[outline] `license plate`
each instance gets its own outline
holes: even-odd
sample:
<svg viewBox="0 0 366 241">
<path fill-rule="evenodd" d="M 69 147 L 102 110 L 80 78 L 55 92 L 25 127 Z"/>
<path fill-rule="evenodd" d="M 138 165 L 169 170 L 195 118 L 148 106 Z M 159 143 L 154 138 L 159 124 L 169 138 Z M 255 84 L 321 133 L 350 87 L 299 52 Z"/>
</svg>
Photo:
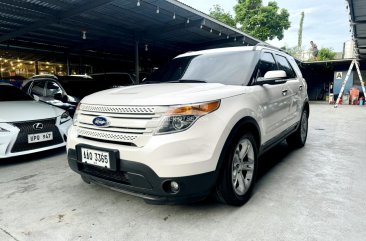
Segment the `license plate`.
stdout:
<svg viewBox="0 0 366 241">
<path fill-rule="evenodd" d="M 85 148 L 81 148 L 81 160 L 82 162 L 97 166 L 108 168 L 110 168 L 110 156 L 109 152 L 99 151 L 91 149 Z"/>
<path fill-rule="evenodd" d="M 46 133 L 30 134 L 28 136 L 28 143 L 33 143 L 42 142 L 46 141 L 53 140 L 53 132 L 44 132 Z"/>
</svg>

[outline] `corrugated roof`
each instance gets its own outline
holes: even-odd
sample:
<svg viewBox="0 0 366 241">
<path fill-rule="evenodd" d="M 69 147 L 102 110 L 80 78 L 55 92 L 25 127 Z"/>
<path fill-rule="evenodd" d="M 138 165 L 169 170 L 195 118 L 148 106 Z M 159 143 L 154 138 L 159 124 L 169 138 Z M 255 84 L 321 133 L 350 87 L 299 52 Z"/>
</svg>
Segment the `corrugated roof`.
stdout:
<svg viewBox="0 0 366 241">
<path fill-rule="evenodd" d="M 366 0 L 346 0 L 348 1 L 350 16 L 351 16 L 350 21 L 351 26 L 353 29 L 353 38 L 355 42 L 356 52 L 357 58 L 365 60 L 366 58 Z"/>
<path fill-rule="evenodd" d="M 236 29 L 226 25 L 197 10 L 175 0 L 43 0 L 0 0 L 0 47 L 5 48 L 9 46 L 18 46 L 37 49 L 44 49 L 69 53 L 101 53 L 120 54 L 133 60 L 135 41 L 139 40 L 141 51 L 147 46 L 152 55 L 163 57 L 167 55 L 172 56 L 187 51 L 215 47 L 231 46 L 254 45 L 260 41 Z M 86 39 L 82 39 L 84 30 Z"/>
</svg>

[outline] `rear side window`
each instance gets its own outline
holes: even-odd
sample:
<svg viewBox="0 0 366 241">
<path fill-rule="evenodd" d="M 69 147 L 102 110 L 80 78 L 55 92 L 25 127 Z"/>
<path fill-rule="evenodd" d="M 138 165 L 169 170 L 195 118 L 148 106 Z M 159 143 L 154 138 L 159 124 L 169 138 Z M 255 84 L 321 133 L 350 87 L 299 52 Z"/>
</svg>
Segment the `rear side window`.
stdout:
<svg viewBox="0 0 366 241">
<path fill-rule="evenodd" d="M 277 59 L 279 69 L 285 71 L 287 75 L 287 78 L 296 78 L 296 75 L 293 69 L 288 61 L 285 57 L 278 55 L 276 55 L 276 61 Z"/>
<path fill-rule="evenodd" d="M 272 54 L 267 52 L 264 52 L 261 57 L 258 68 L 257 77 L 264 77 L 265 74 L 269 71 L 278 70 L 278 68 L 274 58 Z"/>
</svg>

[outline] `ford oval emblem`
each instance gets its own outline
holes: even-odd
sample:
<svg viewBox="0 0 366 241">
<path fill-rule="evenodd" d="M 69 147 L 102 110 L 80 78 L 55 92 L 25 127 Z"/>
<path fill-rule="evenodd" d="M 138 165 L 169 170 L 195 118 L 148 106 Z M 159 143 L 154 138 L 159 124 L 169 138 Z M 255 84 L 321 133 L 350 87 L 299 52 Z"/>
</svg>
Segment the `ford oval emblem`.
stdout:
<svg viewBox="0 0 366 241">
<path fill-rule="evenodd" d="M 101 127 L 105 127 L 109 126 L 110 123 L 109 122 L 107 118 L 103 117 L 97 117 L 93 119 L 93 124 L 96 126 Z"/>
</svg>

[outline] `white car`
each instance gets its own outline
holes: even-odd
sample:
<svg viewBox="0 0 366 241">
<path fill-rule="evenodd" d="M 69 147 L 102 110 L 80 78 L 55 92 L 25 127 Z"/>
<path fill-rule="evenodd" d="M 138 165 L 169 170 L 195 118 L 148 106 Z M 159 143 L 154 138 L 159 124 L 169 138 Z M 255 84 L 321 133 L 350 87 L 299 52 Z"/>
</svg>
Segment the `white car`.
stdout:
<svg viewBox="0 0 366 241">
<path fill-rule="evenodd" d="M 47 104 L 36 101 L 19 89 L 13 86 L 5 84 L 0 84 L 0 159 L 5 158 L 43 151 L 64 146 L 66 146 L 67 132 L 72 122 L 72 120 L 68 113 L 61 109 Z"/>
<path fill-rule="evenodd" d="M 306 142 L 308 126 L 309 108 L 306 83 L 294 59 L 286 53 L 271 48 L 259 46 L 207 50 L 187 53 L 175 58 L 165 66 L 153 73 L 142 85 L 108 90 L 84 97 L 74 117 L 74 124 L 70 129 L 67 145 L 69 166 L 80 175 L 84 181 L 98 183 L 134 195 L 139 196 L 150 202 L 178 203 L 200 200 L 213 193 L 219 200 L 232 205 L 242 205 L 249 199 L 255 182 L 258 168 L 258 156 L 285 139 L 292 147 L 302 147 Z"/>
</svg>

